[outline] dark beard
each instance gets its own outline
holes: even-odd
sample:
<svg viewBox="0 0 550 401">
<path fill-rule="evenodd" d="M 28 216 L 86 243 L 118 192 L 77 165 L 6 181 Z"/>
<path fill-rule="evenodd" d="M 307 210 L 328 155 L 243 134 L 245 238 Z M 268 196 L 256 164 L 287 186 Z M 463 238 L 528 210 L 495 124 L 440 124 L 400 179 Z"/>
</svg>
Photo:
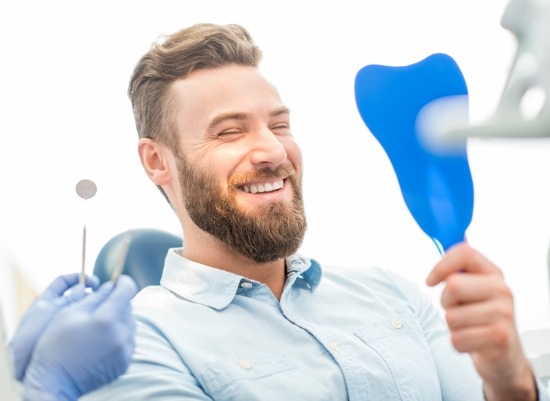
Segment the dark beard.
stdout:
<svg viewBox="0 0 550 401">
<path fill-rule="evenodd" d="M 265 169 L 245 174 L 247 181 L 255 179 L 288 177 L 285 184 L 290 183 L 293 190 L 293 198 L 291 202 L 273 202 L 258 209 L 252 214 L 240 209 L 235 198 L 234 191 L 238 190 L 232 182 L 236 179 L 230 179 L 229 194 L 225 195 L 215 179 L 209 173 L 189 164 L 182 154 L 176 156 L 179 179 L 185 201 L 185 207 L 191 219 L 198 227 L 221 241 L 235 251 L 258 263 L 266 263 L 290 256 L 296 252 L 302 243 L 307 226 L 302 197 L 301 178 L 296 176 L 295 169 L 289 164 L 281 165 L 276 170 Z M 241 177 L 240 182 L 244 182 Z"/>
</svg>

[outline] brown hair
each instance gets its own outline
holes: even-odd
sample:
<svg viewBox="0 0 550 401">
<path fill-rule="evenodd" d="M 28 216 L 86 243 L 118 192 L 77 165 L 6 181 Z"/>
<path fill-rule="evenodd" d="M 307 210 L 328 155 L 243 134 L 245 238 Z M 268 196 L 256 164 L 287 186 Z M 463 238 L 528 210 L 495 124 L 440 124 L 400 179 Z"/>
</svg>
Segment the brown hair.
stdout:
<svg viewBox="0 0 550 401">
<path fill-rule="evenodd" d="M 170 107 L 171 101 L 170 87 L 173 82 L 186 76 L 194 70 L 216 68 L 230 64 L 257 66 L 262 56 L 261 50 L 253 41 L 248 31 L 238 24 L 219 25 L 207 23 L 201 23 L 181 30 L 152 45 L 149 51 L 140 59 L 133 72 L 128 90 L 133 109 L 137 130 L 140 138 L 150 138 L 167 146 L 174 152 L 178 152 L 177 139 Z"/>
</svg>

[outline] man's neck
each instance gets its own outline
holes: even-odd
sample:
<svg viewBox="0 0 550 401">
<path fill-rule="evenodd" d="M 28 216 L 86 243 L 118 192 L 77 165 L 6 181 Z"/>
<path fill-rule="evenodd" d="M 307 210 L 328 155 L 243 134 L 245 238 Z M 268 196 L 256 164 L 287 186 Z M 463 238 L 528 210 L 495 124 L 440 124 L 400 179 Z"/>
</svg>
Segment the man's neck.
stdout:
<svg viewBox="0 0 550 401">
<path fill-rule="evenodd" d="M 278 300 L 281 297 L 286 279 L 285 259 L 279 259 L 273 262 L 265 263 L 260 264 L 250 259 L 231 249 L 225 244 L 211 236 L 206 234 L 198 236 L 185 236 L 182 256 L 189 260 L 211 267 L 227 271 L 267 285 Z"/>
</svg>

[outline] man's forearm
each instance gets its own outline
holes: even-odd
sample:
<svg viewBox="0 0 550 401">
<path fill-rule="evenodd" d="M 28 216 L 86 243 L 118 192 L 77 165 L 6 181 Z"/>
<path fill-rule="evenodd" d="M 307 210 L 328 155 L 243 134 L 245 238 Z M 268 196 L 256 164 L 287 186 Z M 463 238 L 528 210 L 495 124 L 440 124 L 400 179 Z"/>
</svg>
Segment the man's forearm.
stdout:
<svg viewBox="0 0 550 401">
<path fill-rule="evenodd" d="M 487 401 L 539 401 L 538 386 L 536 380 L 531 370 L 523 374 L 519 380 L 507 382 L 490 383 L 484 382 L 484 396 Z"/>
</svg>

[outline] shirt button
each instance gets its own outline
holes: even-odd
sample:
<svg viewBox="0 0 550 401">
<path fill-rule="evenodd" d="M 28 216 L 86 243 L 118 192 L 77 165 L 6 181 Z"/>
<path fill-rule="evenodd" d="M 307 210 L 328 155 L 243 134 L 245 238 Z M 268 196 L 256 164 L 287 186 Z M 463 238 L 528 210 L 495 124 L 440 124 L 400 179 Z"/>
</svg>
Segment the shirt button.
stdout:
<svg viewBox="0 0 550 401">
<path fill-rule="evenodd" d="M 392 319 L 390 322 L 393 327 L 397 329 L 400 329 L 402 326 L 402 322 L 398 319 Z"/>
<path fill-rule="evenodd" d="M 284 313 L 287 314 L 289 313 L 289 309 L 285 306 L 283 306 L 281 307 Z"/>
<path fill-rule="evenodd" d="M 335 343 L 334 342 L 330 342 L 329 344 L 329 348 L 333 351 L 335 352 L 339 352 L 340 350 L 339 346 Z"/>
<path fill-rule="evenodd" d="M 249 282 L 243 282 L 239 285 L 243 288 L 249 288 L 253 287 L 253 284 Z"/>
<path fill-rule="evenodd" d="M 239 364 L 241 368 L 248 370 L 252 368 L 252 365 L 250 361 L 248 360 L 240 360 Z"/>
</svg>

